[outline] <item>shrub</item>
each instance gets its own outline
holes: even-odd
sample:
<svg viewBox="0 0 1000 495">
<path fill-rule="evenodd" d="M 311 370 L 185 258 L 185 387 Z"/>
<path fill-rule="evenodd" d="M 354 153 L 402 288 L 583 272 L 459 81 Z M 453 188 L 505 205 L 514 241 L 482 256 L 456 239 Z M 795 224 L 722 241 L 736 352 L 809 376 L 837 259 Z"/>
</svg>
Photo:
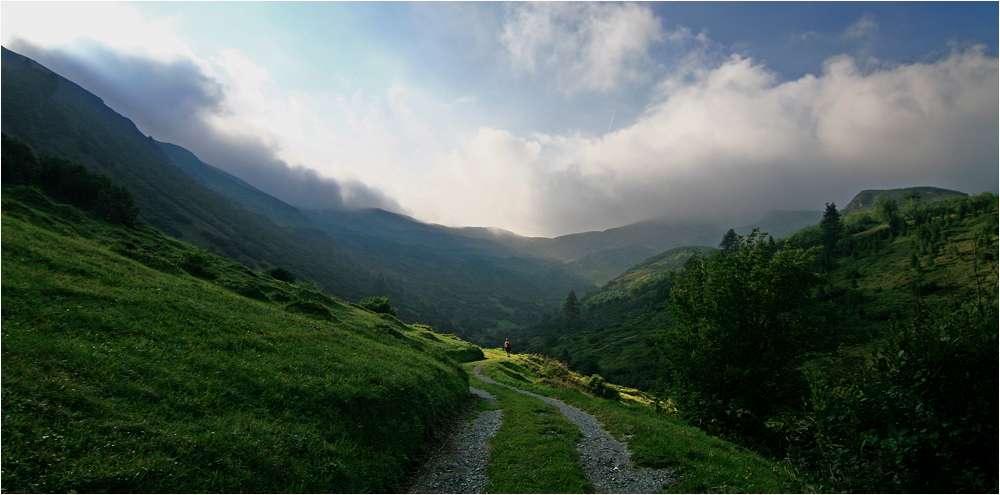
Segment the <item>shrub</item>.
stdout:
<svg viewBox="0 0 1000 495">
<path fill-rule="evenodd" d="M 286 282 L 292 284 L 294 284 L 296 280 L 296 277 L 294 273 L 284 268 L 280 267 L 273 267 L 273 268 L 266 270 L 265 273 L 266 274 L 277 280 Z"/>
<path fill-rule="evenodd" d="M 207 250 L 191 251 L 184 253 L 183 260 L 179 266 L 192 275 L 197 277 L 209 279 L 215 279 L 215 274 L 210 270 L 212 255 Z"/>
<path fill-rule="evenodd" d="M 397 314 L 396 308 L 392 307 L 387 297 L 381 296 L 376 296 L 374 297 L 368 297 L 360 301 L 359 306 L 374 313 L 387 314 L 395 317 Z"/>
<path fill-rule="evenodd" d="M 618 391 L 608 385 L 605 379 L 599 375 L 591 375 L 583 379 L 583 384 L 587 393 L 598 398 L 618 400 L 619 396 Z"/>
<path fill-rule="evenodd" d="M 806 419 L 809 438 L 792 450 L 798 461 L 812 466 L 812 472 L 827 473 L 823 481 L 836 490 L 871 492 L 996 492 L 998 488 L 997 373 L 998 357 L 996 305 L 983 312 L 971 302 L 944 316 L 925 314 L 907 326 L 894 324 L 867 362 L 812 378 L 812 412 Z"/>
</svg>

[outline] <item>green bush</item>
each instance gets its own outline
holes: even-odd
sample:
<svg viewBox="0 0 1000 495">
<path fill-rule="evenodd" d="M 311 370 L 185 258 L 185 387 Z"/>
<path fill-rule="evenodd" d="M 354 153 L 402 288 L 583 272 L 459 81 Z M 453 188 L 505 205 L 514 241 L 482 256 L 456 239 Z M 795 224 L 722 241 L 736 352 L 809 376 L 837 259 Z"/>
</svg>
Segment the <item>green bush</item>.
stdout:
<svg viewBox="0 0 1000 495">
<path fill-rule="evenodd" d="M 812 310 L 815 302 L 810 291 L 822 279 L 810 269 L 814 256 L 814 250 L 804 250 L 787 245 L 773 254 L 765 235 L 755 230 L 749 237 L 740 239 L 740 249 L 725 256 L 715 255 L 708 259 L 695 256 L 683 275 L 676 278 L 672 290 L 671 311 L 677 322 L 663 333 L 663 353 L 673 373 L 671 395 L 678 403 L 680 411 L 698 426 L 713 432 L 737 434 L 745 438 L 761 439 L 769 436 L 764 425 L 776 412 L 799 403 L 804 385 L 797 367 L 817 344 L 821 321 Z"/>
<path fill-rule="evenodd" d="M 289 270 L 281 267 L 274 267 L 268 270 L 264 273 L 277 280 L 286 282 L 292 284 L 294 284 L 296 280 L 295 274 Z"/>
<path fill-rule="evenodd" d="M 359 306 L 372 312 L 382 314 L 387 314 L 395 317 L 397 314 L 396 308 L 392 307 L 387 297 L 381 296 L 377 296 L 375 297 L 368 297 L 360 301 Z"/>
<path fill-rule="evenodd" d="M 996 306 L 982 310 L 970 302 L 947 315 L 924 314 L 907 326 L 895 324 L 870 356 L 870 361 L 812 377 L 812 411 L 806 418 L 805 434 L 799 438 L 791 456 L 815 473 L 825 473 L 821 481 L 835 490 L 871 492 L 996 492 L 998 488 L 997 374 L 998 358 Z"/>
</svg>

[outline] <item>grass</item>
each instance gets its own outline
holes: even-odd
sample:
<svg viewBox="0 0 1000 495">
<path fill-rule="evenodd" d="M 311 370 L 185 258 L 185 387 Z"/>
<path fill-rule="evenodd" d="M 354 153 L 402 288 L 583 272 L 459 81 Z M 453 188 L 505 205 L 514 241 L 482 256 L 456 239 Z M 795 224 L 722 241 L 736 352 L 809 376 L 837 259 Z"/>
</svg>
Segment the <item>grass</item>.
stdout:
<svg viewBox="0 0 1000 495">
<path fill-rule="evenodd" d="M 500 401 L 497 407 L 503 408 L 503 425 L 491 441 L 490 463 L 486 473 L 489 481 L 485 491 L 492 493 L 592 493 L 591 484 L 580 469 L 576 445 L 581 439 L 580 430 L 555 407 L 512 390 L 483 382 L 473 377 L 472 386 L 489 392 Z"/>
<path fill-rule="evenodd" d="M 393 317 L 371 313 L 311 290 L 310 284 L 289 285 L 148 230 L 125 231 L 91 219 L 77 211 L 4 186 L 2 250 L 2 458 L 3 492 L 386 492 L 395 488 L 433 428 L 452 415 L 467 396 L 467 374 L 455 362 L 480 356 L 478 348 L 426 327 L 404 325 Z"/>
<path fill-rule="evenodd" d="M 687 425 L 678 416 L 666 412 L 670 407 L 653 407 L 651 397 L 636 390 L 609 385 L 617 390 L 621 399 L 611 400 L 594 397 L 581 392 L 585 378 L 571 373 L 567 376 L 555 369 L 566 369 L 553 360 L 532 355 L 517 355 L 510 359 L 495 350 L 484 350 L 488 360 L 482 372 L 499 382 L 542 395 L 556 398 L 595 416 L 615 438 L 628 444 L 634 462 L 642 467 L 674 469 L 680 476 L 680 483 L 666 488 L 668 493 L 738 493 L 749 492 L 772 493 L 805 492 L 814 490 L 795 476 L 783 463 L 775 463 L 754 453 Z M 565 385 L 575 380 L 578 385 Z"/>
</svg>

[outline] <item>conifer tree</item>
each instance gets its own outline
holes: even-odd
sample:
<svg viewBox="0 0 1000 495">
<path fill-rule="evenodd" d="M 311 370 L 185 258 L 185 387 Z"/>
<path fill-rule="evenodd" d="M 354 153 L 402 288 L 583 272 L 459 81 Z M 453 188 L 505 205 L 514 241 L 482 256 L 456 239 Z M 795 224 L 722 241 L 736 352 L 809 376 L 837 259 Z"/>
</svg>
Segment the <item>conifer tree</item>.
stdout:
<svg viewBox="0 0 1000 495">
<path fill-rule="evenodd" d="M 720 249 L 724 255 L 740 250 L 740 240 L 734 229 L 730 229 L 724 236 L 719 245 Z"/>
</svg>

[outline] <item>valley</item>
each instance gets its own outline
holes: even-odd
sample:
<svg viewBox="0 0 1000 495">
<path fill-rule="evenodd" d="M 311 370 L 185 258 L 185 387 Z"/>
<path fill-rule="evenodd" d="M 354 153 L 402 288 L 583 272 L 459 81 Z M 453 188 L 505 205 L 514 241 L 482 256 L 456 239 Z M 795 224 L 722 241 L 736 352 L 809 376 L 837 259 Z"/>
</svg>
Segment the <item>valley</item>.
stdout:
<svg viewBox="0 0 1000 495">
<path fill-rule="evenodd" d="M 496 228 L 443 226 L 379 208 L 353 210 L 296 208 L 209 164 L 180 146 L 155 140 L 82 87 L 3 47 L 3 283 L 3 490 L 14 492 L 157 492 L 390 493 L 406 488 L 443 426 L 461 416 L 501 410 L 481 489 L 503 493 L 611 491 L 591 478 L 577 447 L 582 435 L 551 400 L 596 417 L 641 469 L 662 470 L 664 492 L 996 491 L 996 327 L 1000 252 L 997 197 L 928 186 L 863 190 L 840 211 L 773 211 L 750 224 L 730 225 L 656 218 L 611 229 L 553 237 L 525 237 Z M 763 333 L 747 344 L 769 350 L 790 341 L 786 368 L 740 358 L 739 330 L 759 326 Z M 492 393 L 497 403 L 479 402 L 469 387 Z M 497 349 L 507 337 L 515 344 L 510 359 Z M 711 316 L 724 313 L 747 323 L 715 322 Z M 733 393 L 731 383 L 758 383 Z"/>
</svg>

